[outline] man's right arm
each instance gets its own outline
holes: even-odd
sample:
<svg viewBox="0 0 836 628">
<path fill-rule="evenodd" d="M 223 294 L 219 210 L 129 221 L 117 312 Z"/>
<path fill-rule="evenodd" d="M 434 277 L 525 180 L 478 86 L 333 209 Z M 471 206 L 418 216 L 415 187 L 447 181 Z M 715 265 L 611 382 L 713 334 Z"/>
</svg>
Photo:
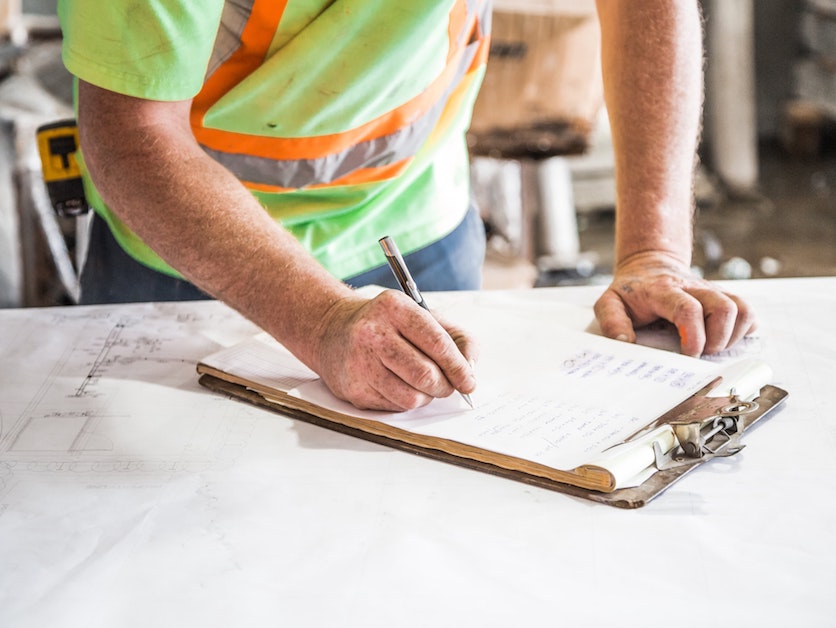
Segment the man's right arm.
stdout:
<svg viewBox="0 0 836 628">
<path fill-rule="evenodd" d="M 143 100 L 118 94 L 79 81 L 79 125 L 82 153 L 92 178 L 102 198 L 115 213 L 165 261 L 198 287 L 242 313 L 277 339 L 319 374 L 336 395 L 361 407 L 397 410 L 412 408 L 456 390 L 471 392 L 476 384 L 468 361 L 476 350 L 467 335 L 453 328 L 445 329 L 402 294 L 390 291 L 371 301 L 358 297 L 350 288 L 329 274 L 288 232 L 278 225 L 231 173 L 205 154 L 195 141 L 189 123 L 190 101 L 167 102 Z"/>
</svg>

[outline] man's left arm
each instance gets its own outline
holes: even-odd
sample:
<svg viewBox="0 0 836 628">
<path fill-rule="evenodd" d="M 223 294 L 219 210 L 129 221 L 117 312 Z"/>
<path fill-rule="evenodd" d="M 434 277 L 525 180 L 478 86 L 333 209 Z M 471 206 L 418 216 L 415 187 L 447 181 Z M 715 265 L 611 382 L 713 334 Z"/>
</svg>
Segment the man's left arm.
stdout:
<svg viewBox="0 0 836 628">
<path fill-rule="evenodd" d="M 678 328 L 683 353 L 690 355 L 717 353 L 738 341 L 754 328 L 754 317 L 745 302 L 691 273 L 694 168 L 700 129 L 703 91 L 701 18 L 696 0 L 643 0 L 639 2 L 597 0 L 602 36 L 602 58 L 605 95 L 614 144 L 617 197 L 614 281 L 596 303 L 595 310 L 604 335 L 633 342 L 636 328 L 661 318 L 671 322 Z"/>
</svg>

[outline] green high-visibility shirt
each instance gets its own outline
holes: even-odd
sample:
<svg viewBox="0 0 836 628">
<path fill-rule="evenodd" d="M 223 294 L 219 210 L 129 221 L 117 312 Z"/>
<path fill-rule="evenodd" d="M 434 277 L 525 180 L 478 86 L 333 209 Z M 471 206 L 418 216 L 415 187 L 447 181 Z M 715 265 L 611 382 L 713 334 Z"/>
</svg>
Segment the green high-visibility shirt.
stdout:
<svg viewBox="0 0 836 628">
<path fill-rule="evenodd" d="M 463 218 L 469 203 L 468 158 L 464 136 L 486 61 L 490 11 L 490 0 L 200 0 L 149 0 L 59 0 L 58 11 L 63 32 L 63 60 L 70 72 L 84 81 L 112 91 L 136 97 L 164 101 L 192 100 L 192 128 L 200 147 L 235 174 L 275 219 L 291 232 L 335 276 L 346 278 L 384 263 L 377 241 L 384 235 L 393 236 L 405 252 L 425 246 L 452 231 Z M 133 257 L 159 271 L 177 274 L 119 220 L 100 198 L 82 163 L 89 202 L 108 221 L 118 241 Z"/>
</svg>

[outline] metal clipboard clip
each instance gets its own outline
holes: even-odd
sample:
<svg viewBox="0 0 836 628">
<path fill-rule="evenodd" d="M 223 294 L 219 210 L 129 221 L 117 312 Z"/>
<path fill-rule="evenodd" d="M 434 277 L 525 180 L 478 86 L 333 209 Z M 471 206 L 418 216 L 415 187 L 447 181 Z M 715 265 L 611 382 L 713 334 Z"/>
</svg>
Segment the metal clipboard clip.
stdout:
<svg viewBox="0 0 836 628">
<path fill-rule="evenodd" d="M 743 419 L 744 415 L 757 412 L 760 405 L 755 401 L 743 401 L 732 391 L 729 397 L 706 397 L 707 403 L 701 404 L 701 410 L 712 413 L 704 418 L 668 422 L 676 438 L 676 445 L 669 451 L 665 452 L 657 441 L 653 444 L 656 468 L 662 470 L 670 469 L 696 462 L 704 462 L 716 457 L 728 457 L 738 453 L 746 446 L 740 443 L 744 430 Z"/>
<path fill-rule="evenodd" d="M 660 417 L 650 425 L 629 437 L 628 441 L 662 425 L 669 425 L 673 430 L 675 441 L 673 448 L 666 452 L 658 441 L 653 444 L 655 463 L 658 470 L 666 470 L 707 461 L 716 457 L 728 457 L 740 452 L 745 446 L 740 442 L 743 432 L 785 396 L 785 392 L 766 385 L 772 379 L 772 372 L 769 366 L 758 360 L 743 360 L 728 367 L 717 377 L 690 397 Z"/>
<path fill-rule="evenodd" d="M 646 504 L 682 478 L 713 458 L 733 456 L 742 450 L 741 437 L 782 405 L 788 395 L 786 391 L 769 383 L 773 377 L 772 370 L 761 360 L 745 359 L 725 367 L 707 384 L 651 423 L 625 439 L 625 443 L 637 441 L 646 436 L 650 439 L 643 459 L 648 473 L 640 484 L 624 487 L 609 493 L 594 494 L 590 499 L 624 508 L 637 508 Z M 656 438 L 652 433 L 664 427 L 668 436 L 663 439 Z"/>
</svg>

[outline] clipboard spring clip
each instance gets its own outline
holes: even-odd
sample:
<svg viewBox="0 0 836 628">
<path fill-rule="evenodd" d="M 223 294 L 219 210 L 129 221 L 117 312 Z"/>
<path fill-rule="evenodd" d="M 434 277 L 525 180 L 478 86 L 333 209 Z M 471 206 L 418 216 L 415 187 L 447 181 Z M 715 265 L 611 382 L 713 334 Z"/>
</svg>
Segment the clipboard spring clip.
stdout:
<svg viewBox="0 0 836 628">
<path fill-rule="evenodd" d="M 738 453 L 746 446 L 740 443 L 743 431 L 742 416 L 757 411 L 759 405 L 753 401 L 743 401 L 733 394 L 728 397 L 721 397 L 711 400 L 716 402 L 713 406 L 714 412 L 708 417 L 694 420 L 678 421 L 670 421 L 677 443 L 670 451 L 664 452 L 658 442 L 653 444 L 657 469 L 662 470 L 709 460 L 716 457 L 728 457 Z"/>
</svg>

